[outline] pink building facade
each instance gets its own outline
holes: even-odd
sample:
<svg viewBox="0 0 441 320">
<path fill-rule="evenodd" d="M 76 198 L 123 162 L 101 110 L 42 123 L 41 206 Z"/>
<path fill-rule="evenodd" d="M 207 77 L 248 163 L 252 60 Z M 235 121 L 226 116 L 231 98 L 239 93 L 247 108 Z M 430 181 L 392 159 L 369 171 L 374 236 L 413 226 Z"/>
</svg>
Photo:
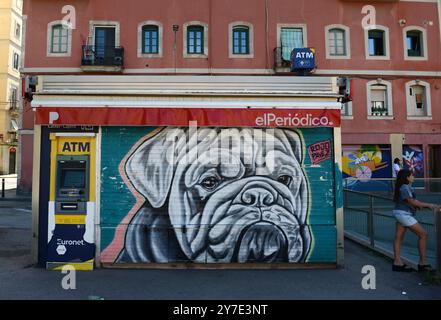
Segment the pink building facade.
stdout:
<svg viewBox="0 0 441 320">
<path fill-rule="evenodd" d="M 441 177 L 441 60 L 440 3 L 433 0 L 422 1 L 276 0 L 246 0 L 234 1 L 192 0 L 188 1 L 168 0 L 158 1 L 132 0 L 124 4 L 118 0 L 70 1 L 71 8 L 62 0 L 30 0 L 24 2 L 25 28 L 25 50 L 23 76 L 44 78 L 49 75 L 80 75 L 93 78 L 98 75 L 134 77 L 144 75 L 196 77 L 200 75 L 223 76 L 298 76 L 290 72 L 287 54 L 294 47 L 315 47 L 317 67 L 311 77 L 336 76 L 350 78 L 352 102 L 342 105 L 343 168 L 345 177 L 391 177 L 391 162 L 395 157 L 402 158 L 418 171 L 420 177 Z M 31 189 L 32 131 L 20 138 L 23 152 L 21 182 L 23 190 Z M 112 50 L 113 61 L 110 66 L 92 65 L 87 60 L 88 46 L 96 46 L 100 40 L 103 47 L 123 48 L 123 52 Z M 23 112 L 23 129 L 32 130 L 34 112 Z M 64 18 L 75 25 L 72 30 L 57 29 Z M 368 172 L 357 170 L 354 163 L 361 160 L 369 163 L 365 167 Z M 93 80 L 83 84 L 97 96 Z M 25 111 L 31 108 L 29 101 L 24 104 Z"/>
</svg>

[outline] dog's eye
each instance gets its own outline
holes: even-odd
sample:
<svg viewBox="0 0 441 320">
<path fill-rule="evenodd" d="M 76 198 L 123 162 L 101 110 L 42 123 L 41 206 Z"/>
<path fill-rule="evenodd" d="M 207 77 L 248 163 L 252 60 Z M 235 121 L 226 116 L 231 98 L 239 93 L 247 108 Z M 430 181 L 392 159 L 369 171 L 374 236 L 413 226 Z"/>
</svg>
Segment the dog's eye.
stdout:
<svg viewBox="0 0 441 320">
<path fill-rule="evenodd" d="M 215 188 L 219 184 L 219 180 L 215 177 L 207 177 L 209 178 L 205 178 L 201 183 L 202 186 L 206 189 L 211 190 Z"/>
<path fill-rule="evenodd" d="M 283 176 L 279 176 L 277 180 L 281 183 L 285 185 L 289 185 L 291 183 L 292 179 L 293 178 L 287 175 L 281 175 Z"/>
</svg>

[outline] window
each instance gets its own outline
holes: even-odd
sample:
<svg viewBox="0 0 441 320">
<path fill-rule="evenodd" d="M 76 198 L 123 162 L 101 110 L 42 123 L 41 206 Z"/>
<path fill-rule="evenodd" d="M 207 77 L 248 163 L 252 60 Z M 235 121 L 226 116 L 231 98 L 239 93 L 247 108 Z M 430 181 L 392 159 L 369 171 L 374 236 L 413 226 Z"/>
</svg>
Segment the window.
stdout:
<svg viewBox="0 0 441 320">
<path fill-rule="evenodd" d="M 68 37 L 68 30 L 65 26 L 61 25 L 57 25 L 53 27 L 52 28 L 52 39 L 51 52 L 54 53 L 67 53 Z"/>
<path fill-rule="evenodd" d="M 162 57 L 162 46 L 163 28 L 161 23 L 157 21 L 150 20 L 148 21 L 144 21 L 138 24 L 138 58 L 158 58 Z"/>
<path fill-rule="evenodd" d="M 426 29 L 416 26 L 410 26 L 403 29 L 404 45 L 404 54 L 405 60 L 427 60 L 427 44 Z"/>
<path fill-rule="evenodd" d="M 15 33 L 14 33 L 16 38 L 19 39 L 20 39 L 21 35 L 21 24 L 17 22 L 15 25 Z"/>
<path fill-rule="evenodd" d="M 419 57 L 423 56 L 422 41 L 422 32 L 418 31 L 410 31 L 406 33 L 407 53 L 409 57 Z"/>
<path fill-rule="evenodd" d="M 244 26 L 237 26 L 233 28 L 233 54 L 249 54 L 250 50 L 249 49 L 249 31 L 248 27 Z"/>
<path fill-rule="evenodd" d="M 158 26 L 154 25 L 145 25 L 142 29 L 142 53 L 145 54 L 158 54 L 159 52 L 159 30 Z"/>
<path fill-rule="evenodd" d="M 14 52 L 13 55 L 13 68 L 16 70 L 20 69 L 19 68 L 19 58 L 20 58 L 19 54 L 18 54 Z"/>
<path fill-rule="evenodd" d="M 229 58 L 241 59 L 242 58 L 254 58 L 253 37 L 253 25 L 250 23 L 242 21 L 236 21 L 229 24 Z"/>
<path fill-rule="evenodd" d="M 371 30 L 373 31 L 369 31 L 369 55 L 372 56 L 384 56 L 385 54 L 385 40 L 384 31 L 378 30 Z"/>
<path fill-rule="evenodd" d="M 208 25 L 200 21 L 191 21 L 183 24 L 183 54 L 184 58 L 206 58 L 208 55 Z"/>
<path fill-rule="evenodd" d="M 51 53 L 67 53 L 68 51 L 69 34 L 68 29 L 67 27 L 61 24 L 59 24 L 52 27 L 51 44 Z"/>
<path fill-rule="evenodd" d="M 283 60 L 290 61 L 291 55 L 292 50 L 296 48 L 302 48 L 306 46 L 304 39 L 304 33 L 302 27 L 282 27 L 280 31 L 280 43 L 282 52 L 282 56 Z"/>
<path fill-rule="evenodd" d="M 342 107 L 341 112 L 342 117 L 345 117 L 352 118 L 353 114 L 352 113 L 352 109 L 353 105 L 352 101 L 348 101 L 350 102 L 342 103 Z"/>
<path fill-rule="evenodd" d="M 17 88 L 13 87 L 12 87 L 10 93 L 10 109 L 12 110 L 16 110 L 17 108 L 17 98 L 18 100 Z"/>
<path fill-rule="evenodd" d="M 71 55 L 72 30 L 65 21 L 59 20 L 48 23 L 47 28 L 47 57 L 70 57 Z"/>
<path fill-rule="evenodd" d="M 385 60 L 390 60 L 389 45 L 389 29 L 386 27 L 376 25 L 376 29 L 366 30 L 365 33 L 366 58 L 368 59 Z"/>
<path fill-rule="evenodd" d="M 392 86 L 389 82 L 381 80 L 375 80 L 367 83 L 367 93 L 368 115 L 369 119 L 383 118 L 390 119 L 392 116 Z"/>
<path fill-rule="evenodd" d="M 388 114 L 387 98 L 386 97 L 387 87 L 384 85 L 374 85 L 376 86 L 371 86 L 371 115 L 376 116 L 387 116 Z"/>
<path fill-rule="evenodd" d="M 189 26 L 187 29 L 187 54 L 204 54 L 204 30 L 203 26 Z"/>
<path fill-rule="evenodd" d="M 341 25 L 329 25 L 325 27 L 326 52 L 326 59 L 350 59 L 350 30 L 347 26 Z"/>
<path fill-rule="evenodd" d="M 331 29 L 329 32 L 329 47 L 330 55 L 333 56 L 345 56 L 346 54 L 345 32 L 344 30 L 335 28 L 337 29 Z"/>
<path fill-rule="evenodd" d="M 431 117 L 430 94 L 430 84 L 419 80 L 406 83 L 406 91 L 407 109 L 408 119 L 417 120 L 423 118 Z"/>
</svg>

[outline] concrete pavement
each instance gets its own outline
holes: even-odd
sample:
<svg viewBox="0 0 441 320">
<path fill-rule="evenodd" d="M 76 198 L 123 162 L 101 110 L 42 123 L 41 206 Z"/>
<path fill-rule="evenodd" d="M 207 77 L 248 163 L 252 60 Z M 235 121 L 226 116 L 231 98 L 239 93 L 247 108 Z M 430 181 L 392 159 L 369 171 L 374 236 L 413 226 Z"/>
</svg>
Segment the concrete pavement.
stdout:
<svg viewBox="0 0 441 320">
<path fill-rule="evenodd" d="M 137 270 L 101 269 L 90 272 L 77 272 L 76 290 L 63 290 L 61 284 L 64 273 L 35 268 L 30 265 L 30 202 L 16 201 L 1 201 L 0 206 L 0 299 L 89 299 L 92 295 L 109 299 L 150 299 L 203 300 L 207 299 L 218 300 L 264 300 L 323 299 L 441 299 L 441 286 L 425 285 L 421 274 L 415 273 L 395 273 L 391 271 L 391 261 L 356 244 L 349 241 L 345 242 L 345 267 L 340 269 L 322 270 Z M 364 276 L 361 272 L 364 265 L 373 265 L 376 271 L 376 290 L 363 290 L 361 283 Z"/>
</svg>

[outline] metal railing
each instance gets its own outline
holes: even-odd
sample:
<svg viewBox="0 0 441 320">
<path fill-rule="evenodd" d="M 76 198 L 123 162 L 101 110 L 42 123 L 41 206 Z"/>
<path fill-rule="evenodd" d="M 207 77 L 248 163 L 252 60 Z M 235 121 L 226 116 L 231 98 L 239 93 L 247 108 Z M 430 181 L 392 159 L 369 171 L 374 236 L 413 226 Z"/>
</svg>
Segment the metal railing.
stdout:
<svg viewBox="0 0 441 320">
<path fill-rule="evenodd" d="M 291 61 L 283 58 L 283 48 L 281 47 L 276 47 L 274 50 L 274 67 L 275 69 L 280 68 L 290 68 L 291 66 Z"/>
<path fill-rule="evenodd" d="M 392 213 L 395 204 L 391 197 L 387 197 L 376 194 L 345 189 L 344 192 L 344 214 L 345 236 L 350 239 L 355 241 L 387 256 L 393 258 L 394 254 L 393 249 L 393 245 L 395 234 L 395 219 Z M 417 219 L 425 229 L 429 235 L 427 245 L 427 256 L 428 260 L 432 265 L 436 266 L 437 270 L 441 270 L 441 213 L 431 210 L 424 209 L 417 213 Z M 407 232 L 404 240 L 402 244 L 401 255 L 404 262 L 416 268 L 418 263 L 417 238 L 413 233 Z"/>
<path fill-rule="evenodd" d="M 122 67 L 124 64 L 124 48 L 120 47 L 99 46 L 87 45 L 82 45 L 82 66 L 118 66 Z"/>
<path fill-rule="evenodd" d="M 384 178 L 364 179 L 350 178 L 343 179 L 343 188 L 355 191 L 369 192 L 374 194 L 388 197 L 392 197 L 395 183 L 395 178 Z M 417 194 L 421 196 L 423 201 L 425 199 L 429 202 L 434 199 L 441 199 L 441 178 L 415 178 L 412 186 Z"/>
<path fill-rule="evenodd" d="M 371 115 L 374 116 L 387 116 L 388 114 L 388 109 L 386 105 L 385 107 L 385 102 L 383 101 L 372 101 L 371 104 Z"/>
</svg>

